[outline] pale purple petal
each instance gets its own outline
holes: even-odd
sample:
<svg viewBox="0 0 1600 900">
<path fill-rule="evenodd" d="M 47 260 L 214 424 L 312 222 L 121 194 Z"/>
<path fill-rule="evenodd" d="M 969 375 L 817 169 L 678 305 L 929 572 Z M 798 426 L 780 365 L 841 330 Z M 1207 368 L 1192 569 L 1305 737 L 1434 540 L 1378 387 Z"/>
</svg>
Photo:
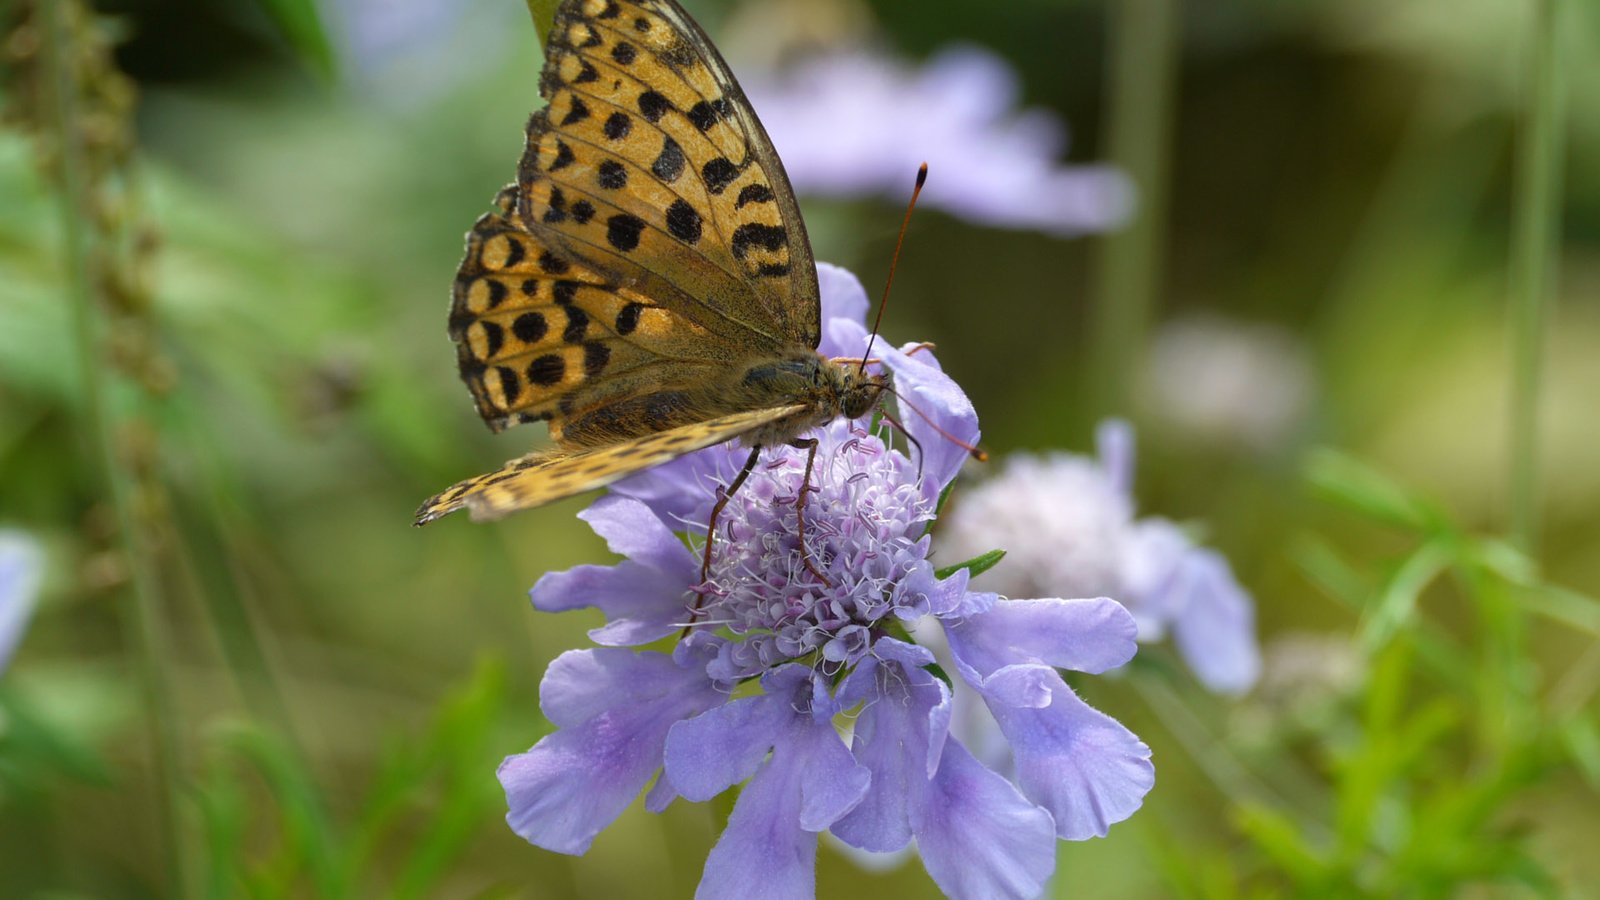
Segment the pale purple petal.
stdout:
<svg viewBox="0 0 1600 900">
<path fill-rule="evenodd" d="M 535 608 L 545 612 L 557 612 L 589 607 L 601 609 L 608 619 L 608 625 L 589 631 L 589 636 L 597 643 L 609 646 L 633 646 L 648 643 L 671 634 L 688 619 L 687 585 L 654 569 L 626 560 L 614 566 L 585 565 L 561 572 L 550 572 L 541 577 L 529 593 Z"/>
<path fill-rule="evenodd" d="M 565 653 L 551 668 L 541 689 L 541 703 L 551 721 L 580 722 L 545 737 L 527 752 L 507 757 L 497 772 L 510 806 L 506 819 L 515 832 L 533 844 L 558 852 L 578 855 L 586 851 L 597 833 L 612 822 L 638 795 L 661 764 L 667 732 L 673 723 L 719 703 L 724 699 L 700 670 L 678 667 L 661 654 L 606 650 Z"/>
<path fill-rule="evenodd" d="M 991 710 L 1012 747 L 1018 781 L 1026 797 L 1050 811 L 1060 838 L 1077 841 L 1105 835 L 1111 824 L 1123 820 L 1136 811 L 1155 780 L 1148 747 L 1120 723 L 1088 706 L 1057 676 L 1050 704 L 1042 707 L 1005 706 L 986 695 Z"/>
<path fill-rule="evenodd" d="M 36 541 L 26 534 L 15 530 L 0 531 L 0 673 L 4 672 L 26 628 L 33 611 L 43 572 L 43 555 Z"/>
<path fill-rule="evenodd" d="M 697 898 L 810 897 L 814 891 L 816 834 L 849 812 L 866 792 L 870 778 L 867 768 L 857 765 L 830 722 L 835 706 L 827 697 L 825 681 L 797 666 L 788 666 L 763 680 L 767 705 L 786 714 L 780 732 L 771 743 L 772 754 L 741 793 L 727 827 L 708 858 Z M 669 763 L 669 772 L 679 771 Z"/>
<path fill-rule="evenodd" d="M 612 551 L 673 578 L 676 583 L 686 587 L 698 582 L 699 564 L 681 541 L 645 503 L 629 497 L 607 494 L 580 513 L 579 518 L 589 523 L 592 529 L 605 540 Z"/>
<path fill-rule="evenodd" d="M 1039 896 L 1055 867 L 1055 827 L 1050 814 L 1027 800 L 1010 782 L 980 764 L 959 742 L 948 741 L 939 766 L 914 827 L 924 867 L 947 896 L 958 899 L 1031 898 Z"/>
<path fill-rule="evenodd" d="M 1226 560 L 1214 550 L 1196 549 L 1180 564 L 1181 574 L 1175 580 L 1187 597 L 1180 603 L 1174 626 L 1175 643 L 1187 662 L 1206 687 L 1221 693 L 1242 694 L 1253 686 L 1260 674 L 1261 662 L 1254 626 L 1254 606 L 1251 599 L 1237 583 Z"/>
<path fill-rule="evenodd" d="M 834 320 L 851 322 L 861 326 L 865 322 L 870 305 L 868 295 L 858 278 L 848 270 L 819 260 L 816 264 L 821 298 L 821 320 L 824 326 L 822 339 L 817 349 L 823 355 L 830 358 L 839 357 L 861 352 L 857 345 L 844 346 L 836 345 L 831 338 L 832 333 L 827 326 Z"/>
<path fill-rule="evenodd" d="M 667 775 L 676 790 L 687 799 L 697 802 L 708 800 L 756 772 L 779 737 L 786 722 L 792 715 L 786 698 L 763 694 L 736 700 L 674 725 L 668 734 L 664 759 Z"/>
<path fill-rule="evenodd" d="M 1104 166 L 1074 167 L 1058 163 L 1065 148 L 1065 128 L 1055 116 L 1041 109 L 1017 110 L 1018 82 L 1008 63 L 993 53 L 970 45 L 944 49 L 919 69 L 886 57 L 858 53 L 816 58 L 780 74 L 757 71 L 743 73 L 743 81 L 799 193 L 839 196 L 879 195 L 899 204 L 908 200 L 918 166 L 926 160 L 931 174 L 921 202 L 984 224 L 1035 229 L 1066 236 L 1118 226 L 1131 213 L 1132 189 L 1124 175 Z"/>
<path fill-rule="evenodd" d="M 875 351 L 894 372 L 895 388 L 906 401 L 900 404 L 901 421 L 909 433 L 920 442 L 924 494 L 934 501 L 955 477 L 971 452 L 961 445 L 976 446 L 980 437 L 977 414 L 971 402 L 954 380 L 942 372 L 931 352 L 926 350 L 911 354 L 914 344 L 901 349 L 888 347 Z"/>
<path fill-rule="evenodd" d="M 1126 421 L 1118 419 L 1108 419 L 1101 422 L 1096 429 L 1096 442 L 1098 459 L 1114 489 L 1131 497 L 1135 460 L 1135 439 L 1133 430 Z"/>
<path fill-rule="evenodd" d="M 817 835 L 800 827 L 800 771 L 792 765 L 780 765 L 775 761 L 763 766 L 741 793 L 723 833 L 706 860 L 701 881 L 695 895 L 698 900 L 745 900 L 749 898 L 772 898 L 776 900 L 814 900 Z"/>
<path fill-rule="evenodd" d="M 840 703 L 852 705 L 858 698 L 867 701 L 856 720 L 851 746 L 856 761 L 871 771 L 871 784 L 861 803 L 831 828 L 832 833 L 852 846 L 874 852 L 897 851 L 911 840 L 912 807 L 929 788 L 929 781 L 936 769 L 948 730 L 951 698 L 947 687 L 921 667 L 933 661 L 932 655 L 922 648 L 884 638 L 877 645 L 879 654 L 900 656 L 906 662 L 865 660 L 840 687 Z"/>
<path fill-rule="evenodd" d="M 1135 655 L 1137 629 L 1133 618 L 1123 606 L 1106 598 L 1082 599 L 1000 600 L 986 613 L 950 623 L 947 633 L 953 653 L 985 678 L 1002 667 L 1018 663 L 1039 662 L 1052 666 L 1097 674 L 1123 665 Z"/>
</svg>

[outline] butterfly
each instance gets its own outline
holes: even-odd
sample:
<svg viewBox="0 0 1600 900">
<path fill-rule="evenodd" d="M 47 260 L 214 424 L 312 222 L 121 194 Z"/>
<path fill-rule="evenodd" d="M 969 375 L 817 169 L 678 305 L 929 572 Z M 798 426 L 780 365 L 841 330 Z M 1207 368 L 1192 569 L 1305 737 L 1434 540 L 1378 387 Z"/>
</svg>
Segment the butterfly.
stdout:
<svg viewBox="0 0 1600 900">
<path fill-rule="evenodd" d="M 459 482 L 423 503 L 415 520 L 420 525 L 463 507 L 481 521 L 591 490 L 675 457 L 735 438 L 752 449 L 745 468 L 720 499 L 711 520 L 756 464 L 761 448 L 785 443 L 809 448 L 807 479 L 817 443 L 800 435 L 840 416 L 856 419 L 872 411 L 889 387 L 888 376 L 868 372 L 863 359 L 828 359 L 818 352 L 822 312 L 815 263 L 794 193 L 770 140 L 734 77 L 703 31 L 674 0 L 565 0 L 556 9 L 539 88 L 548 105 L 531 116 L 516 179 L 472 228 L 454 286 L 448 333 L 456 344 L 460 372 L 488 426 L 496 432 L 513 423 L 546 422 L 555 447 L 513 459 L 499 469 Z"/>
</svg>

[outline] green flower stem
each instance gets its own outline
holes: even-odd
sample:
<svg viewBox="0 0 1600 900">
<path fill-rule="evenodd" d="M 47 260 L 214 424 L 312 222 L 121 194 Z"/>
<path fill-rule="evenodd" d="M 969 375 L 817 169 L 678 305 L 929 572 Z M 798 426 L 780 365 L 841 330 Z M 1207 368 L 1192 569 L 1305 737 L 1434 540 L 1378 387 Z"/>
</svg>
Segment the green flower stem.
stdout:
<svg viewBox="0 0 1600 900">
<path fill-rule="evenodd" d="M 103 483 L 111 501 L 130 574 L 132 603 L 122 616 L 136 655 L 136 666 L 149 726 L 163 871 L 168 874 L 167 896 L 192 896 L 179 830 L 180 741 L 176 709 L 161 666 L 167 649 L 160 625 L 160 587 L 148 553 L 141 546 L 139 526 L 134 508 L 136 488 L 117 459 L 103 383 L 106 368 L 98 350 L 94 289 L 88 278 L 89 255 L 87 169 L 77 104 L 79 87 L 73 55 L 73 8 L 61 0 L 43 0 L 43 54 L 52 102 L 52 123 L 57 145 L 67 288 L 70 296 L 79 361 L 84 436 L 92 454 L 98 458 Z"/>
<path fill-rule="evenodd" d="M 1176 88 L 1180 18 L 1178 0 L 1124 0 L 1109 5 L 1107 157 L 1130 177 L 1137 191 L 1136 215 L 1127 228 L 1100 241 L 1094 266 L 1091 359 L 1096 409 L 1102 414 L 1126 414 L 1131 408 L 1133 388 L 1144 359 L 1146 336 L 1162 277 L 1173 111 Z"/>
<path fill-rule="evenodd" d="M 1512 377 L 1510 504 L 1510 532 L 1513 543 L 1526 552 L 1532 552 L 1538 542 L 1538 426 L 1547 310 L 1558 259 L 1564 90 L 1558 52 L 1561 0 L 1535 0 L 1525 71 L 1526 107 L 1518 135 L 1510 273 Z"/>
</svg>

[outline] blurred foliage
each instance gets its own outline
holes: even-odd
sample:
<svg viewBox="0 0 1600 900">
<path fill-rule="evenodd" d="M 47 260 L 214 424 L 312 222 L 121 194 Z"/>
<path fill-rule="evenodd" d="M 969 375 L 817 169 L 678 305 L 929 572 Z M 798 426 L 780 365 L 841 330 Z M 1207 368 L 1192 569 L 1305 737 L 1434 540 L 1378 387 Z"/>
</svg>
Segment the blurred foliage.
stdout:
<svg viewBox="0 0 1600 900">
<path fill-rule="evenodd" d="M 718 826 L 706 809 L 678 804 L 658 818 L 635 807 L 580 860 L 533 850 L 505 829 L 493 760 L 539 738 L 538 675 L 596 619 L 534 615 L 522 593 L 542 572 L 600 559 L 601 543 L 571 519 L 581 499 L 489 526 L 408 527 L 416 502 L 442 485 L 523 450 L 538 434 L 487 435 L 457 380 L 443 319 L 463 232 L 511 173 L 537 86 L 538 46 L 523 5 L 476 0 L 395 6 L 357 0 L 104 0 L 101 19 L 74 21 L 75 129 L 55 130 L 43 32 L 18 24 L 34 4 L 13 0 L 0 9 L 0 472 L 0 520 L 39 535 L 53 560 L 47 596 L 0 687 L 0 862 L 9 895 L 160 896 L 177 892 L 161 856 L 160 798 L 171 800 L 191 893 L 261 896 L 688 896 Z M 1124 684 L 1084 689 L 1153 746 L 1160 779 L 1145 809 L 1106 839 L 1061 848 L 1061 896 L 1448 895 L 1474 885 L 1561 896 L 1598 882 L 1599 683 L 1599 543 L 1600 231 L 1600 22 L 1593 4 L 1566 4 L 1569 128 L 1558 324 L 1545 356 L 1544 549 L 1529 560 L 1492 538 L 1505 512 L 1506 254 L 1523 4 L 1232 1 L 1182 4 L 1164 260 L 1154 328 L 1199 310 L 1292 333 L 1316 378 L 1310 404 L 1272 444 L 1197 437 L 1140 393 L 1140 502 L 1173 518 L 1202 518 L 1257 598 L 1266 641 L 1315 634 L 1356 676 L 1273 680 L 1237 705 L 1200 694 L 1159 646 L 1141 654 Z M 1087 446 L 1097 378 L 1086 333 L 1090 243 L 981 229 L 935 213 L 917 214 L 885 328 L 896 339 L 929 338 L 979 407 L 989 450 Z M 797 3 L 808 21 L 878 21 L 873 39 L 919 56 L 957 39 L 990 45 L 1018 66 L 1026 100 L 1057 111 L 1073 126 L 1072 160 L 1104 155 L 1106 6 L 1085 1 Z M 807 203 L 817 253 L 881 284 L 901 211 L 873 203 Z M 825 849 L 818 881 L 822 896 L 923 896 L 933 890 L 916 866 L 866 875 Z M 736 34 L 759 0 L 691 5 L 716 36 Z M 78 205 L 64 204 L 61 133 L 86 151 Z M 172 784 L 163 784 L 149 690 L 171 715 Z M 94 339 L 81 366 L 73 284 L 92 302 Z M 102 443 L 139 527 L 119 525 Z M 154 576 L 141 601 L 128 591 L 143 563 Z M 136 603 L 147 609 L 155 642 L 141 639 Z M 106 386 L 96 415 L 84 375 Z M 72 228 L 89 252 L 73 265 Z"/>
</svg>

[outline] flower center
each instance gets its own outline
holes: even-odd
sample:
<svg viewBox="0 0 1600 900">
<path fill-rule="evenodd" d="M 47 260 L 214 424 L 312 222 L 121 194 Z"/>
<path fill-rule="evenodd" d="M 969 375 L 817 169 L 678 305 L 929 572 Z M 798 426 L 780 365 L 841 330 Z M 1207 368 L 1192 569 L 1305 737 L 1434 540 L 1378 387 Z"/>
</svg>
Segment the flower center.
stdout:
<svg viewBox="0 0 1600 900">
<path fill-rule="evenodd" d="M 825 664 L 850 665 L 869 652 L 883 619 L 893 613 L 909 618 L 925 611 L 932 580 L 923 530 L 933 516 L 932 505 L 919 494 L 915 464 L 875 436 L 848 423 L 836 423 L 822 433 L 804 503 L 804 548 L 798 506 L 809 451 L 788 447 L 769 449 L 719 517 L 710 570 L 697 619 L 698 626 L 720 629 L 733 638 L 726 651 L 729 675 L 745 678 L 766 668 L 816 653 Z"/>
</svg>

